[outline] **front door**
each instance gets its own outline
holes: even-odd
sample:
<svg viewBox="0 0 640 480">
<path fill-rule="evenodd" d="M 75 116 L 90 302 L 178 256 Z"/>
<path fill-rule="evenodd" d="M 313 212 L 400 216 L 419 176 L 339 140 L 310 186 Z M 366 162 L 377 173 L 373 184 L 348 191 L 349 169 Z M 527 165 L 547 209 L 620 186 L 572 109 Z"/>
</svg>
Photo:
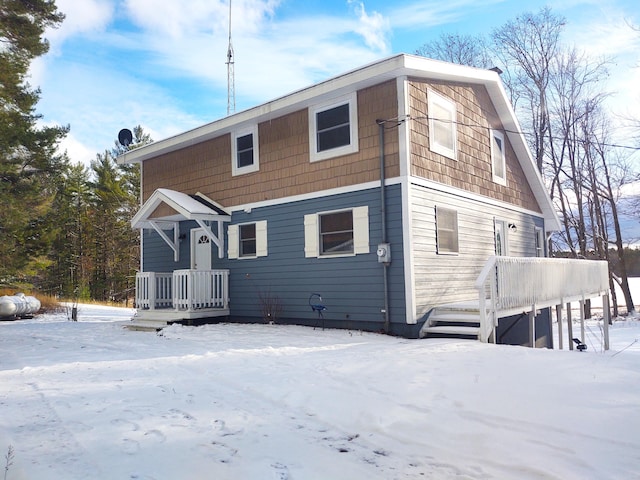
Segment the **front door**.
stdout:
<svg viewBox="0 0 640 480">
<path fill-rule="evenodd" d="M 191 268 L 197 270 L 211 270 L 212 266 L 212 251 L 210 238 L 202 228 L 200 228 L 191 230 L 192 253 L 191 260 Z"/>
<path fill-rule="evenodd" d="M 505 221 L 499 220 L 495 220 L 494 224 L 495 242 L 495 251 L 496 255 L 501 256 L 507 256 L 508 254 L 507 226 Z"/>
</svg>

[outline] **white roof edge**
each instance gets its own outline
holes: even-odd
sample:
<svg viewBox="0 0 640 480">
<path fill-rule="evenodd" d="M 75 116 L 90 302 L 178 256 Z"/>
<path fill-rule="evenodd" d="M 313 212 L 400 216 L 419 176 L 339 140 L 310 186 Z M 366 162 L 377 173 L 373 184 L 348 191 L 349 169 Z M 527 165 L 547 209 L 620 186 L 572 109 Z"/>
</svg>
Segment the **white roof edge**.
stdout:
<svg viewBox="0 0 640 480">
<path fill-rule="evenodd" d="M 149 221 L 149 217 L 153 212 L 161 203 L 165 203 L 181 215 L 188 220 L 204 220 L 223 219 L 231 215 L 222 215 L 187 194 L 164 188 L 159 188 L 152 194 L 134 216 L 130 222 L 133 228 L 138 228 Z M 227 211 L 220 207 L 223 211 Z M 162 222 L 162 219 L 157 220 Z"/>
<path fill-rule="evenodd" d="M 130 151 L 116 158 L 118 163 L 135 163 L 194 144 L 233 130 L 249 122 L 255 123 L 267 118 L 279 116 L 304 108 L 322 96 L 339 95 L 348 90 L 352 91 L 376 84 L 389 79 L 401 76 L 484 85 L 496 109 L 541 209 L 547 226 L 547 230 L 560 230 L 560 221 L 523 135 L 518 121 L 498 73 L 494 71 L 450 63 L 409 54 L 399 54 L 374 62 L 254 107 L 220 119 L 179 134 Z"/>
<path fill-rule="evenodd" d="M 304 107 L 318 97 L 348 89 L 360 89 L 397 76 L 414 76 L 439 80 L 452 80 L 475 83 L 498 82 L 498 74 L 489 70 L 459 65 L 408 54 L 399 54 L 369 64 L 254 107 L 214 121 L 168 138 L 129 151 L 117 157 L 117 163 L 122 164 L 140 162 L 163 153 L 167 153 L 182 148 L 187 145 L 205 140 L 233 130 L 245 123 L 261 121 L 261 117 L 270 117 L 279 116 Z"/>
</svg>

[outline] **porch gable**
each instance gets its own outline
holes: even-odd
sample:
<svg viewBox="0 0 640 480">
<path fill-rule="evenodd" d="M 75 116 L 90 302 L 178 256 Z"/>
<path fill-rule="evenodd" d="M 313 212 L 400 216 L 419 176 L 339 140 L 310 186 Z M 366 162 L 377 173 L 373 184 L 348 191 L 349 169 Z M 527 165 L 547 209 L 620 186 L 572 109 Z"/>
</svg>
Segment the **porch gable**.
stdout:
<svg viewBox="0 0 640 480">
<path fill-rule="evenodd" d="M 180 231 L 179 222 L 187 220 L 195 221 L 201 227 L 212 242 L 218 247 L 219 257 L 224 258 L 224 235 L 223 224 L 231 220 L 231 214 L 215 202 L 200 193 L 192 195 L 164 188 L 159 188 L 151 195 L 136 214 L 131 221 L 132 229 L 154 229 L 174 253 L 174 261 L 179 261 L 179 245 Z M 157 213 L 163 204 L 171 208 L 164 209 L 164 215 L 158 216 Z M 217 224 L 216 232 L 212 227 L 213 222 Z M 173 231 L 172 239 L 166 232 Z"/>
</svg>

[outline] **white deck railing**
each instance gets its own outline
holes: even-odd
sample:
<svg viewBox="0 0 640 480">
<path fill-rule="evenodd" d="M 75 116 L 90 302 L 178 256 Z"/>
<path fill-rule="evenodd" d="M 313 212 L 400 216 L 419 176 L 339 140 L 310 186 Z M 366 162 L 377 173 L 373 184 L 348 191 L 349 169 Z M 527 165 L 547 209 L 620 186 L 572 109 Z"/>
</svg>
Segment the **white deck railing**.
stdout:
<svg viewBox="0 0 640 480">
<path fill-rule="evenodd" d="M 550 258 L 493 256 L 486 263 L 476 282 L 476 288 L 479 292 L 480 322 L 480 340 L 486 342 L 493 332 L 495 339 L 495 329 L 499 317 L 521 312 L 558 305 L 568 302 L 588 299 L 605 294 L 609 289 L 608 265 L 606 261 L 598 261 Z"/>
<path fill-rule="evenodd" d="M 228 289 L 228 270 L 186 270 L 177 270 L 171 273 L 149 272 L 137 272 L 136 277 L 136 308 L 145 310 L 168 309 L 183 311 L 192 311 L 204 309 L 227 309 L 229 300 Z"/>
</svg>

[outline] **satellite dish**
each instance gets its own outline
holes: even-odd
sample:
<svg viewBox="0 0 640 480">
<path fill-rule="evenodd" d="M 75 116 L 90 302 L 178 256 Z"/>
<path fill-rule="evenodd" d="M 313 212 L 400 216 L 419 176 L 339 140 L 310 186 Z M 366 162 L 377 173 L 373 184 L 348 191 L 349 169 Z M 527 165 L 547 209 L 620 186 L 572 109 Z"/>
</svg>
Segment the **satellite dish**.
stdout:
<svg viewBox="0 0 640 480">
<path fill-rule="evenodd" d="M 126 148 L 127 147 L 132 143 L 133 138 L 131 130 L 127 129 L 121 129 L 118 135 L 118 140 L 120 144 Z"/>
</svg>

